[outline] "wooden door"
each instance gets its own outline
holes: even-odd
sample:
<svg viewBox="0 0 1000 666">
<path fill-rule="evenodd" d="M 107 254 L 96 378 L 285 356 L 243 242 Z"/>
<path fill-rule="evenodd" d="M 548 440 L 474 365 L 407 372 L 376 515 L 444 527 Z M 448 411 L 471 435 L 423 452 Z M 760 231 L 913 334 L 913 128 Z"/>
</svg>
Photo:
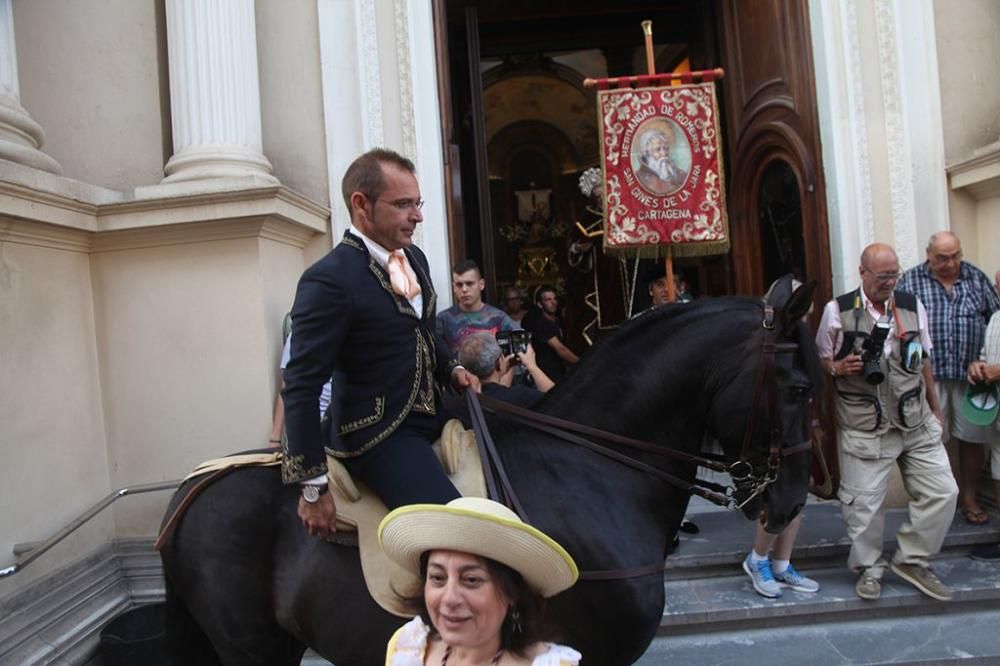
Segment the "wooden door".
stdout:
<svg viewBox="0 0 1000 666">
<path fill-rule="evenodd" d="M 795 236 L 791 241 L 805 277 L 819 282 L 811 323 L 813 331 L 818 325 L 823 306 L 832 296 L 829 242 L 807 0 L 715 0 L 721 63 L 727 73 L 722 83 L 728 154 L 728 206 L 732 240 L 732 264 L 735 291 L 742 294 L 763 294 L 769 283 L 764 259 L 768 254 L 768 208 L 766 200 L 767 182 L 777 170 L 787 173 L 799 206 Z M 836 443 L 830 409 L 821 410 L 827 437 L 823 448 L 836 484 L 838 478 Z"/>
<path fill-rule="evenodd" d="M 762 176 L 776 161 L 784 162 L 795 176 L 801 207 L 804 275 L 820 282 L 817 304 L 821 305 L 831 297 L 830 263 L 826 211 L 807 8 L 807 0 L 718 0 L 717 14 L 720 36 L 720 58 L 727 75 L 722 83 L 729 165 L 728 205 L 732 237 L 732 257 L 736 292 L 744 294 L 762 294 L 766 288 L 760 224 Z"/>
</svg>

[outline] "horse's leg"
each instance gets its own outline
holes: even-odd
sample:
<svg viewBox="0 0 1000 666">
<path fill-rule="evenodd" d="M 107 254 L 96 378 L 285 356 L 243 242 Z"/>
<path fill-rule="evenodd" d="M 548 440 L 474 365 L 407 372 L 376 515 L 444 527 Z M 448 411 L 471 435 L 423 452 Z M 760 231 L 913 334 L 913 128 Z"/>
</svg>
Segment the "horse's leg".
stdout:
<svg viewBox="0 0 1000 666">
<path fill-rule="evenodd" d="M 582 582 L 552 600 L 549 610 L 564 632 L 557 639 L 582 652 L 584 665 L 625 666 L 638 660 L 654 637 L 661 621 L 664 602 L 664 588 L 662 575 L 655 574 L 644 577 L 623 581 L 608 581 Z"/>
<path fill-rule="evenodd" d="M 278 666 L 298 663 L 305 648 L 278 624 L 275 615 L 275 592 L 273 584 L 275 526 L 288 505 L 294 506 L 295 489 L 282 489 L 277 471 L 271 469 L 248 469 L 229 474 L 205 489 L 191 506 L 163 551 L 164 569 L 173 591 L 183 599 L 183 605 L 208 638 L 220 662 L 228 666 L 260 664 Z M 182 608 L 174 602 L 175 619 L 181 617 Z M 169 636 L 172 645 L 178 645 L 182 636 Z M 203 663 L 213 663 L 202 649 Z"/>
<path fill-rule="evenodd" d="M 167 575 L 165 600 L 166 612 L 166 629 L 170 662 L 178 666 L 184 664 L 192 666 L 220 666 L 221 662 L 211 642 L 192 616 L 183 599 L 177 593 Z"/>
<path fill-rule="evenodd" d="M 385 649 L 391 635 L 405 620 L 386 613 L 372 599 L 365 584 L 357 549 L 328 543 L 309 536 L 299 521 L 283 524 L 277 553 L 275 588 L 281 591 L 277 606 L 278 621 L 290 633 L 333 663 L 355 666 L 381 666 L 385 660 Z"/>
</svg>

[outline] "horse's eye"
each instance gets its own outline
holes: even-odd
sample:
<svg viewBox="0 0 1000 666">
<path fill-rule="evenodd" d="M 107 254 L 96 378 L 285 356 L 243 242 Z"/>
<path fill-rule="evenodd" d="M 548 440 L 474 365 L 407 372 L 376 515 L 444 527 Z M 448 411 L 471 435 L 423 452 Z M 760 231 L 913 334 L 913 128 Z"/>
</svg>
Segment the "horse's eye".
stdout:
<svg viewBox="0 0 1000 666">
<path fill-rule="evenodd" d="M 788 388 L 789 397 L 793 400 L 799 401 L 808 398 L 811 389 L 807 386 L 793 386 Z"/>
</svg>

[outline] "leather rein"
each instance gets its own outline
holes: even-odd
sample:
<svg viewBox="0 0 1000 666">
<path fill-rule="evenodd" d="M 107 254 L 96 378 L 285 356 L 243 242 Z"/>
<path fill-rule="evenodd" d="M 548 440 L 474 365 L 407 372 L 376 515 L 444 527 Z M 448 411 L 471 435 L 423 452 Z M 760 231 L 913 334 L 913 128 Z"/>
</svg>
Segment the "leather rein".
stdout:
<svg viewBox="0 0 1000 666">
<path fill-rule="evenodd" d="M 728 464 L 722 455 L 706 453 L 694 455 L 661 447 L 654 444 L 552 416 L 467 391 L 466 399 L 483 465 L 489 498 L 507 505 L 526 522 L 530 521 L 509 479 L 487 426 L 483 409 L 609 458 L 721 506 L 740 510 L 776 480 L 782 458 L 810 450 L 812 441 L 808 440 L 782 448 L 780 419 L 778 413 L 778 390 L 774 367 L 775 354 L 795 352 L 799 346 L 795 343 L 774 343 L 774 308 L 765 303 L 763 325 L 766 337 L 761 346 L 761 360 L 756 374 L 752 404 L 748 419 L 739 460 Z M 690 482 L 621 452 L 596 443 L 594 439 L 642 452 L 693 464 L 730 475 L 734 485 L 727 486 L 700 479 Z M 758 475 L 749 455 L 760 398 L 765 390 L 767 395 L 769 442 L 765 471 Z M 634 568 L 580 572 L 580 580 L 621 580 L 654 574 L 663 570 L 662 561 L 654 564 Z"/>
</svg>

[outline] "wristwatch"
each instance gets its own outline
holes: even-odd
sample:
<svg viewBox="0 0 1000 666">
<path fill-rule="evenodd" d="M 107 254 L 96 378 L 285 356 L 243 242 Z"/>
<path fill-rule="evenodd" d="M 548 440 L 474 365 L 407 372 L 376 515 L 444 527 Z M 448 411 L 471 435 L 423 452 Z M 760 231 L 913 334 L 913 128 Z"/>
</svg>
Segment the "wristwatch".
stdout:
<svg viewBox="0 0 1000 666">
<path fill-rule="evenodd" d="M 301 490 L 303 499 L 308 503 L 312 504 L 318 502 L 321 496 L 327 492 L 328 492 L 328 485 L 326 484 L 321 485 L 313 484 L 303 484 Z"/>
<path fill-rule="evenodd" d="M 829 372 L 832 377 L 838 377 L 838 374 L 835 362 L 831 362 L 830 369 L 829 367 Z"/>
</svg>

